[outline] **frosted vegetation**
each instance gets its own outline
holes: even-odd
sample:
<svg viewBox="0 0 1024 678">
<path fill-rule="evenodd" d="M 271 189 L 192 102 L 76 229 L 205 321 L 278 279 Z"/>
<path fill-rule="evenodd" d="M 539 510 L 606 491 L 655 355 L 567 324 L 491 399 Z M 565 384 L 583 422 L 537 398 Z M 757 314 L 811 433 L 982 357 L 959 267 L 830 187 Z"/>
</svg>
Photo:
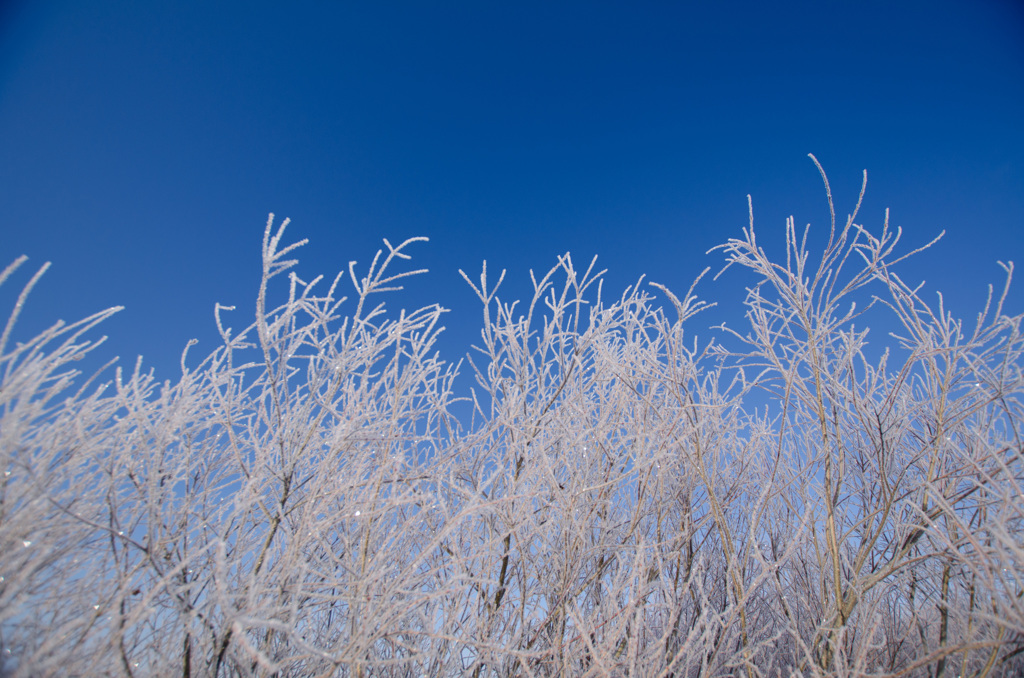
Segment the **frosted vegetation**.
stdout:
<svg viewBox="0 0 1024 678">
<path fill-rule="evenodd" d="M 750 228 L 717 249 L 727 265 L 756 275 L 745 300 L 747 326 L 702 344 L 693 340 L 703 302 L 645 283 L 609 296 L 594 265 L 581 269 L 567 254 L 535 281 L 533 298 L 513 305 L 500 297 L 500 276 L 465 276 L 484 308 L 479 344 L 460 367 L 434 353 L 442 308 L 393 313 L 381 302 L 409 276 L 409 240 L 328 281 L 297 278 L 283 223 L 267 222 L 254 324 L 236 331 L 226 323 L 249 312 L 216 310 L 223 345 L 202 360 L 185 351 L 175 380 L 160 382 L 141 367 L 80 376 L 74 363 L 96 347 L 95 329 L 115 308 L 15 344 L 11 328 L 41 270 L 26 285 L 0 338 L 0 637 L 8 673 L 27 676 L 959 676 L 1018 675 L 1024 668 L 1024 485 L 1022 317 L 1003 313 L 1012 270 L 976 318 L 963 324 L 898 277 L 899 231 L 858 226 L 852 217 L 832 223 L 824 250 L 813 253 L 791 219 L 785 229 L 785 258 L 769 259 Z M 868 319 L 885 316 L 901 328 L 895 336 L 866 330 Z M 24 257 L 0 275 L 5 285 Z"/>
</svg>

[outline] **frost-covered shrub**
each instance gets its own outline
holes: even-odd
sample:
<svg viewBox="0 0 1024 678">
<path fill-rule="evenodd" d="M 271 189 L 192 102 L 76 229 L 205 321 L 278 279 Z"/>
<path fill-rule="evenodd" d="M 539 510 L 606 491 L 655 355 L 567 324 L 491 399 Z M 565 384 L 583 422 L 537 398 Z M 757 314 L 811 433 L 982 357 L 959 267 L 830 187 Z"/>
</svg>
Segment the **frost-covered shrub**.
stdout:
<svg viewBox="0 0 1024 678">
<path fill-rule="evenodd" d="M 294 275 L 282 224 L 267 223 L 255 324 L 234 332 L 216 308 L 222 346 L 197 364 L 185 350 L 178 379 L 161 383 L 142 369 L 82 380 L 71 365 L 97 346 L 86 338 L 115 308 L 10 347 L 12 324 L 41 271 L 28 282 L 0 338 L 0 629 L 7 672 L 28 676 L 452 676 L 1011 675 L 1022 670 L 1024 642 L 1021 317 L 1003 313 L 1003 296 L 991 297 L 971 330 L 926 302 L 897 276 L 899 234 L 885 224 L 876 236 L 854 222 L 856 211 L 843 223 L 832 222 L 825 251 L 814 257 L 790 219 L 785 262 L 769 260 L 751 227 L 720 247 L 728 262 L 757 276 L 745 300 L 749 328 L 699 346 L 687 332 L 704 303 L 643 282 L 609 297 L 593 262 L 583 270 L 567 254 L 534 283 L 534 296 L 521 306 L 500 299 L 498 280 L 465 276 L 483 305 L 483 330 L 464 371 L 471 388 L 433 350 L 443 308 L 391 314 L 377 298 L 419 271 L 394 272 L 416 239 L 380 251 L 366 272 L 307 282 Z M 862 316 L 873 305 L 903 327 L 888 352 L 867 356 Z M 458 396 L 469 398 L 473 415 L 458 418 L 450 411 Z M 24 261 L 20 258 L 0 275 L 3 284 Z"/>
</svg>

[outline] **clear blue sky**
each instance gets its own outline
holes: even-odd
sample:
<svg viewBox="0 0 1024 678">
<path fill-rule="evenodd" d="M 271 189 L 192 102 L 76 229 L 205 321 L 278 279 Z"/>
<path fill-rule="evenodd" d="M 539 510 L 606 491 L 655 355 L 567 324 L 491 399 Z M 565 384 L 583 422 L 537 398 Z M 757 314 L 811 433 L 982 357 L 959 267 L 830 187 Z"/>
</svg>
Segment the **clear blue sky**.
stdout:
<svg viewBox="0 0 1024 678">
<path fill-rule="evenodd" d="M 806 153 L 814 153 L 829 172 L 841 215 L 853 207 L 863 168 L 870 181 L 861 223 L 878 228 L 887 206 L 912 247 L 946 229 L 948 238 L 902 270 L 906 278 L 945 292 L 954 311 L 970 317 L 980 306 L 987 282 L 1001 282 L 996 259 L 1013 259 L 1024 268 L 1024 8 L 1014 1 L 915 2 L 441 3 L 124 2 L 5 2 L 0 10 L 0 264 L 27 253 L 33 266 L 54 262 L 26 309 L 20 337 L 58 318 L 72 319 L 118 303 L 128 308 L 105 326 L 112 339 L 103 353 L 130 365 L 140 352 L 161 376 L 172 377 L 184 342 L 197 336 L 204 354 L 215 347 L 214 303 L 236 304 L 238 328 L 251 320 L 259 273 L 259 244 L 268 211 L 293 218 L 292 235 L 312 242 L 300 252 L 302 275 L 331 274 L 355 259 L 367 264 L 383 237 L 430 236 L 414 263 L 431 269 L 398 304 L 437 302 L 452 309 L 442 350 L 451 359 L 465 352 L 479 330 L 479 308 L 456 269 L 509 268 L 509 294 L 526 292 L 529 268 L 545 269 L 566 249 L 583 261 L 598 253 L 615 291 L 643 273 L 682 292 L 704 267 L 722 262 L 705 250 L 739 233 L 747 220 L 746 194 L 752 195 L 761 240 L 781 243 L 785 217 L 827 228 L 822 184 Z M 701 296 L 738 311 L 746 276 L 701 285 Z M 1024 269 L 1010 308 L 1024 312 Z M 5 316 L 16 290 L 10 285 L 0 293 Z"/>
</svg>

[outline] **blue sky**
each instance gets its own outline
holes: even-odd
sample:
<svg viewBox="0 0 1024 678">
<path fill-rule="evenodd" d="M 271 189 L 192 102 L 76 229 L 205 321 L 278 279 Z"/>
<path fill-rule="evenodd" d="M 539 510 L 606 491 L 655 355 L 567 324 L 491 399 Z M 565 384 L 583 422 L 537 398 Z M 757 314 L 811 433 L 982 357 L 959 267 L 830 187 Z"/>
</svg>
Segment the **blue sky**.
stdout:
<svg viewBox="0 0 1024 678">
<path fill-rule="evenodd" d="M 124 2 L 7 2 L 0 13 L 0 263 L 23 253 L 54 265 L 31 298 L 21 325 L 21 339 L 59 317 L 70 320 L 115 304 L 127 309 L 104 327 L 111 341 L 103 351 L 129 365 L 140 352 L 160 376 L 173 377 L 182 347 L 195 336 L 203 353 L 215 348 L 214 303 L 235 304 L 239 328 L 251 320 L 259 276 L 259 245 L 268 211 L 292 218 L 291 236 L 311 240 L 300 252 L 301 275 L 332 274 L 354 259 L 367 264 L 382 240 L 429 235 L 413 263 L 431 269 L 395 305 L 439 303 L 452 310 L 441 351 L 452 360 L 462 356 L 479 332 L 480 308 L 456 270 L 509 269 L 508 295 L 527 292 L 529 268 L 546 269 L 567 249 L 581 262 L 597 254 L 615 291 L 642 275 L 682 292 L 705 266 L 720 266 L 721 256 L 704 252 L 740 232 L 747 221 L 746 194 L 752 195 L 760 239 L 780 245 L 787 215 L 825 230 L 828 215 L 820 178 L 806 154 L 814 152 L 829 173 L 840 215 L 854 204 L 864 168 L 870 181 L 860 222 L 878 229 L 887 206 L 912 248 L 947 230 L 944 241 L 900 270 L 905 278 L 944 292 L 953 311 L 969 317 L 979 309 L 988 283 L 1002 281 L 996 259 L 1024 260 L 1024 11 L 1016 2 L 596 3 L 410 3 Z M 723 305 L 716 320 L 738 314 L 747 277 L 737 273 L 699 287 L 700 296 Z M 1023 278 L 1013 292 L 1011 311 L 1024 312 Z M 6 310 L 17 292 L 12 283 L 0 295 Z"/>
</svg>

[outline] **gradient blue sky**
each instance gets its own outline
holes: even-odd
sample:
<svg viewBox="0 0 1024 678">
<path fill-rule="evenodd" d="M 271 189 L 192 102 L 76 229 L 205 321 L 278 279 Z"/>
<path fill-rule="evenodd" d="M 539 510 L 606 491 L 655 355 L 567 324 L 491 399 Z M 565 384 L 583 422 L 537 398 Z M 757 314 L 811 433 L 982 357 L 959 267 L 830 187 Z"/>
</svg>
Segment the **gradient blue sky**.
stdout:
<svg viewBox="0 0 1024 678">
<path fill-rule="evenodd" d="M 54 266 L 29 301 L 18 336 L 22 338 L 58 318 L 70 320 L 111 305 L 128 307 L 104 329 L 112 338 L 102 353 L 130 365 L 140 352 L 162 377 L 173 377 L 183 344 L 197 336 L 204 354 L 215 347 L 214 303 L 237 304 L 236 327 L 250 322 L 258 282 L 260 239 L 268 211 L 292 218 L 291 236 L 312 241 L 300 254 L 302 275 L 331 274 L 355 259 L 367 264 L 383 237 L 430 236 L 413 263 L 432 269 L 395 303 L 408 306 L 436 301 L 452 310 L 441 352 L 457 359 L 478 334 L 480 309 L 456 269 L 509 268 L 508 295 L 528 291 L 528 269 L 547 269 L 567 249 L 582 262 L 597 253 L 615 291 L 644 274 L 682 292 L 704 267 L 722 262 L 709 248 L 741 233 L 751 193 L 761 240 L 780 244 L 787 215 L 825 230 L 828 215 L 821 182 L 806 153 L 815 153 L 829 173 L 841 215 L 853 206 L 864 168 L 870 183 L 860 222 L 877 229 L 888 206 L 911 248 L 946 230 L 946 240 L 902 269 L 905 278 L 945 292 L 951 309 L 968 317 L 981 307 L 987 283 L 1002 280 L 996 259 L 1024 260 L 1024 10 L 1019 2 L 966 2 L 409 3 L 127 2 L 5 2 L 0 16 L 0 263 L 28 253 L 33 267 L 50 260 Z M 724 304 L 718 319 L 739 313 L 746 276 L 735 274 L 699 287 L 702 297 Z M 1014 292 L 1011 311 L 1024 312 L 1024 274 Z M 11 283 L 0 292 L 4 317 L 17 290 Z"/>
</svg>

